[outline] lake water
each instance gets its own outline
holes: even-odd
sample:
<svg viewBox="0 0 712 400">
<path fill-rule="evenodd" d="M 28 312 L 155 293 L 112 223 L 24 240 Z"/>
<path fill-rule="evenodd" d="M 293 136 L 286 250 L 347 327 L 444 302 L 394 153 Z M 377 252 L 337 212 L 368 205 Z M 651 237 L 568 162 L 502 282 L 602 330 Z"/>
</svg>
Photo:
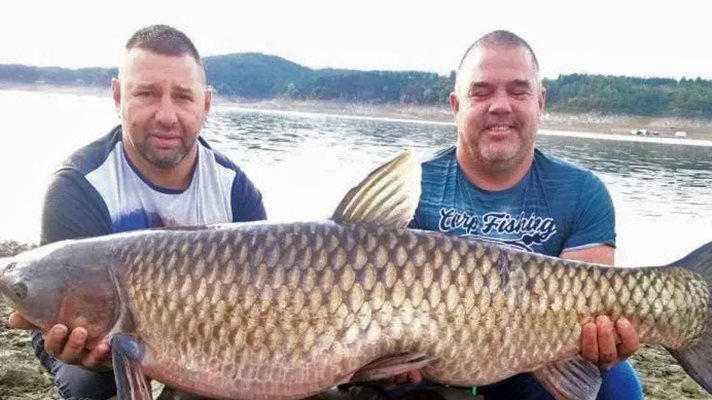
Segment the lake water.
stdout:
<svg viewBox="0 0 712 400">
<path fill-rule="evenodd" d="M 263 193 L 269 218 L 278 221 L 322 219 L 329 216 L 345 192 L 374 168 L 409 147 L 423 158 L 454 142 L 454 125 L 291 112 L 246 110 L 224 103 L 214 105 L 204 135 L 209 142 L 225 153 L 243 168 Z M 712 241 L 712 142 L 681 140 L 659 140 L 570 132 L 540 132 L 538 147 L 591 169 L 607 184 L 616 208 L 618 239 L 617 265 L 642 265 L 667 263 L 679 258 L 703 243 Z M 0 146 L 0 181 L 4 189 L 0 201 L 0 240 L 38 241 L 42 196 L 52 171 L 71 151 L 105 133 L 119 121 L 110 97 L 10 90 L 0 90 L 1 126 L 4 146 Z"/>
</svg>

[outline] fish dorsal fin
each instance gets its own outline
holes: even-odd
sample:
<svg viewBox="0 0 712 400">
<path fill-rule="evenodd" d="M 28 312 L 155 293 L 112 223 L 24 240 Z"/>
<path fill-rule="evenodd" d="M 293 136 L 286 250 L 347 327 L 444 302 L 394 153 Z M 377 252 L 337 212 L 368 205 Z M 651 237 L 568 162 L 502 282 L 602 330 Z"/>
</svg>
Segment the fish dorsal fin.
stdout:
<svg viewBox="0 0 712 400">
<path fill-rule="evenodd" d="M 373 171 L 358 185 L 350 190 L 343 199 L 332 216 L 332 220 L 341 224 L 369 224 L 402 228 L 406 226 L 413 217 L 420 197 L 420 183 L 421 167 L 410 150 L 405 152 Z"/>
<path fill-rule="evenodd" d="M 593 364 L 580 356 L 571 359 L 551 364 L 532 372 L 536 378 L 556 400 L 595 400 L 599 391 L 602 380 L 599 369 Z"/>
</svg>

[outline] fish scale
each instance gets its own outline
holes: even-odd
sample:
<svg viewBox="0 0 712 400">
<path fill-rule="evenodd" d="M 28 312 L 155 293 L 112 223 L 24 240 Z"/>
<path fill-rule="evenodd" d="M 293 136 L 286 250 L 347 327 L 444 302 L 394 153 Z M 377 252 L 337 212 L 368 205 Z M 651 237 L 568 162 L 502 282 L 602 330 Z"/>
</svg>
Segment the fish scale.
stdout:
<svg viewBox="0 0 712 400">
<path fill-rule="evenodd" d="M 636 325 L 643 341 L 654 340 L 675 348 L 699 336 L 706 325 L 680 321 L 705 321 L 699 310 L 706 310 L 707 284 L 689 272 L 672 268 L 664 276 L 649 270 L 618 270 L 592 265 L 575 265 L 558 260 L 510 251 L 458 238 L 439 236 L 435 240 L 426 233 L 380 228 L 371 231 L 332 224 L 303 223 L 274 226 L 260 225 L 214 231 L 199 235 L 170 231 L 156 234 L 155 245 L 152 257 L 138 257 L 146 250 L 133 244 L 120 247 L 120 260 L 130 260 L 124 280 L 137 335 L 144 339 L 161 370 L 156 372 L 157 379 L 193 375 L 196 381 L 211 382 L 221 394 L 241 395 L 228 373 L 272 382 L 275 394 L 281 385 L 302 384 L 306 390 L 340 382 L 365 364 L 383 354 L 426 353 L 434 360 L 424 370 L 432 378 L 459 384 L 483 384 L 500 379 L 516 371 L 550 363 L 562 354 L 575 355 L 579 350 L 581 323 L 598 315 L 626 316 Z M 315 274 L 298 263 L 307 253 L 322 260 L 311 259 Z M 219 254 L 252 254 L 241 265 Z M 189 237 L 194 250 L 181 254 L 178 242 Z M 175 277 L 178 292 L 165 283 L 165 276 Z M 192 360 L 187 369 L 172 359 Z M 368 254 L 363 250 L 375 242 L 376 248 Z M 301 370 L 306 367 L 313 373 L 304 378 Z M 422 260 L 430 247 L 432 258 Z M 187 270 L 178 266 L 187 264 L 195 266 Z M 301 239 L 316 234 L 314 241 Z"/>
</svg>

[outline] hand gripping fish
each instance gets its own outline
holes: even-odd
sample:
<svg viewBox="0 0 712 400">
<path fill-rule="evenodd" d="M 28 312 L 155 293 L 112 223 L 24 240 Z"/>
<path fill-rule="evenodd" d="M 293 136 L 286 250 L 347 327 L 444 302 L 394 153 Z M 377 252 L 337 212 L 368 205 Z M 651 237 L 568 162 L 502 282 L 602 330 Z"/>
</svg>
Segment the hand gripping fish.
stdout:
<svg viewBox="0 0 712 400">
<path fill-rule="evenodd" d="M 644 342 L 665 345 L 692 378 L 712 394 L 712 303 L 709 296 L 712 278 L 712 242 L 669 266 L 638 268 L 619 268 L 575 262 L 518 251 L 462 237 L 405 229 L 417 205 L 420 188 L 420 166 L 408 152 L 372 172 L 363 182 L 348 193 L 330 220 L 321 222 L 229 224 L 196 228 L 148 230 L 54 243 L 16 256 L 0 267 L 0 292 L 13 308 L 44 330 L 57 323 L 87 328 L 90 346 L 109 337 L 120 400 L 152 399 L 146 376 L 186 392 L 219 399 L 295 399 L 309 396 L 345 382 L 376 380 L 418 368 L 432 381 L 463 386 L 484 385 L 529 370 L 558 399 L 595 399 L 601 382 L 599 369 L 579 356 L 582 324 L 600 315 L 629 318 Z"/>
</svg>

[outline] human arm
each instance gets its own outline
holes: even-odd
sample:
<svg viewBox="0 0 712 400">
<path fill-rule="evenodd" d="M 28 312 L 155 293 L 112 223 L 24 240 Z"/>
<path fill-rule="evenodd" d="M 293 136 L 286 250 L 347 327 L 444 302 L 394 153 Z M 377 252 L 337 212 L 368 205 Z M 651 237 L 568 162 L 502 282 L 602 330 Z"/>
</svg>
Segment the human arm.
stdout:
<svg viewBox="0 0 712 400">
<path fill-rule="evenodd" d="M 231 192 L 231 197 L 233 218 L 233 222 L 242 222 L 266 220 L 266 212 L 263 203 L 261 194 L 255 186 L 242 170 L 236 168 L 237 174 L 233 181 Z"/>
<path fill-rule="evenodd" d="M 584 187 L 582 194 L 582 199 L 577 210 L 575 228 L 566 244 L 568 247 L 563 250 L 559 257 L 565 259 L 597 264 L 614 265 L 615 261 L 615 248 L 613 244 L 615 239 L 615 216 L 611 198 L 601 181 L 592 176 Z M 637 331 L 626 318 L 619 318 L 615 323 L 607 316 L 601 315 L 594 320 L 583 325 L 581 339 L 581 353 L 583 357 L 602 368 L 607 369 L 631 356 L 641 346 Z M 598 243 L 592 246 L 584 244 L 588 242 Z"/>
<path fill-rule="evenodd" d="M 99 195 L 80 173 L 74 170 L 66 169 L 54 174 L 45 196 L 42 215 L 41 244 L 47 244 L 61 240 L 103 235 L 111 232 L 111 225 L 106 206 Z M 80 327 L 69 332 L 66 326 L 59 324 L 42 333 L 44 340 L 32 341 L 36 353 L 40 359 L 53 363 L 52 356 L 66 363 L 77 364 L 87 368 L 98 368 L 108 360 L 108 343 L 101 343 L 91 350 L 85 348 L 87 333 L 86 329 Z M 31 324 L 18 313 L 12 313 L 8 320 L 9 327 L 14 329 L 41 330 Z"/>
<path fill-rule="evenodd" d="M 608 316 L 598 316 L 595 321 L 589 322 L 582 327 L 581 344 L 581 353 L 583 357 L 602 368 L 607 369 L 631 356 L 640 346 L 638 334 L 630 322 L 624 318 L 619 318 L 614 324 Z M 608 245 L 602 245 L 589 248 L 561 253 L 560 258 L 598 264 L 613 265 L 615 256 L 615 249 Z"/>
</svg>

